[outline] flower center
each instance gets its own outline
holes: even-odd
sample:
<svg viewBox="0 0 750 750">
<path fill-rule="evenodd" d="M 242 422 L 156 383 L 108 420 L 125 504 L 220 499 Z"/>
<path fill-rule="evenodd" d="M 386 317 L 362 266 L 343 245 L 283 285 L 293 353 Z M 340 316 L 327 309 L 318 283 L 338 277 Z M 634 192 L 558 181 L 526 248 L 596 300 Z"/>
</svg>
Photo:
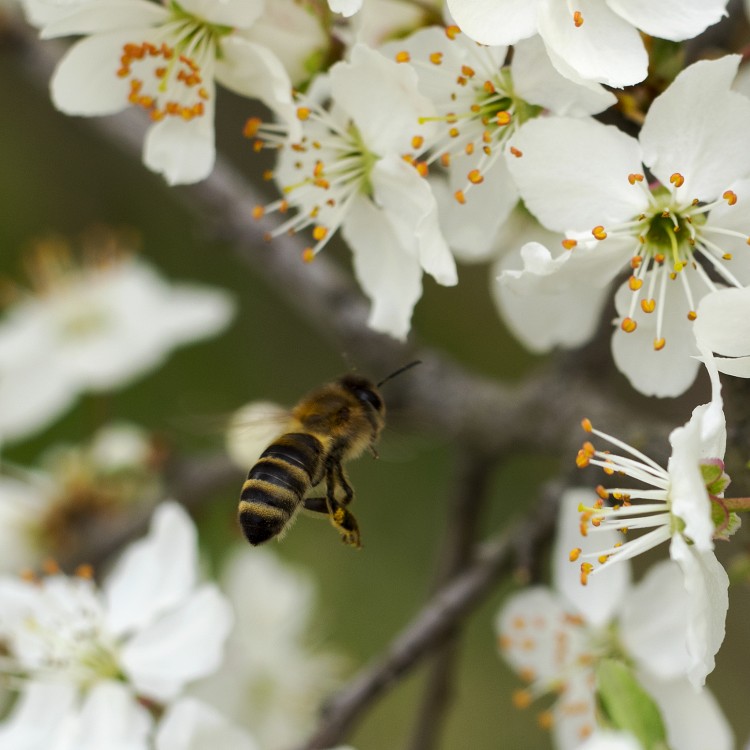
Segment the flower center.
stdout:
<svg viewBox="0 0 750 750">
<path fill-rule="evenodd" d="M 168 116 L 191 120 L 204 114 L 205 106 L 211 95 L 204 82 L 212 77 L 214 60 L 221 54 L 221 38 L 232 31 L 231 27 L 226 27 L 210 23 L 185 11 L 178 3 L 172 0 L 169 7 L 171 16 L 164 24 L 153 30 L 153 37 L 147 40 L 130 42 L 123 45 L 117 77 L 130 79 L 128 98 L 130 104 L 145 109 L 153 120 L 158 121 Z"/>
</svg>

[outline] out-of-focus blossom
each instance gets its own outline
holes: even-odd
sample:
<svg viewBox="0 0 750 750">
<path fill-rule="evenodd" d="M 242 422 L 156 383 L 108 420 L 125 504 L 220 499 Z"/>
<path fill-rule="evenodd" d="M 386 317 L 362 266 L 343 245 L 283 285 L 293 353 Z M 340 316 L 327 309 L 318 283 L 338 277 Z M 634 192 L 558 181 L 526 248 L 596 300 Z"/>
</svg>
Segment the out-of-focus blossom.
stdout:
<svg viewBox="0 0 750 750">
<path fill-rule="evenodd" d="M 248 728 L 264 750 L 283 750 L 298 744 L 313 727 L 321 702 L 337 684 L 342 665 L 341 659 L 330 652 L 311 648 L 311 617 L 315 594 L 309 577 L 282 564 L 275 554 L 267 550 L 243 548 L 231 557 L 222 575 L 222 587 L 235 607 L 235 627 L 228 639 L 224 663 L 215 674 L 193 687 L 190 692 L 214 706 L 240 725 Z"/>
<path fill-rule="evenodd" d="M 233 316 L 233 305 L 227 292 L 190 284 L 170 284 L 145 262 L 124 253 L 96 255 L 93 262 L 77 266 L 66 245 L 50 242 L 40 245 L 34 260 L 34 294 L 23 294 L 6 309 L 0 321 L 0 432 L 6 441 L 16 440 L 36 432 L 65 411 L 82 391 L 108 391 L 125 385 L 146 371 L 160 365 L 174 347 L 217 334 L 225 328 Z"/>
<path fill-rule="evenodd" d="M 628 562 L 605 570 L 585 587 L 581 586 L 576 568 L 570 564 L 566 550 L 579 535 L 578 503 L 585 502 L 591 491 L 569 490 L 562 498 L 556 543 L 553 552 L 553 590 L 539 585 L 512 595 L 497 615 L 496 627 L 501 654 L 529 685 L 514 696 L 517 707 L 526 707 L 536 698 L 553 692 L 557 697 L 549 715 L 543 715 L 544 723 L 550 722 L 557 750 L 576 750 L 596 730 L 595 673 L 600 660 L 610 658 L 623 659 L 634 666 L 638 679 L 661 709 L 666 728 L 669 747 L 675 750 L 730 750 L 734 747 L 729 726 L 712 695 L 706 690 L 695 692 L 685 676 L 691 662 L 686 645 L 686 619 L 690 605 L 688 592 L 681 586 L 679 566 L 667 561 L 654 566 L 639 583 L 633 586 Z M 601 534 L 614 544 L 620 534 L 610 528 Z M 594 549 L 591 540 L 584 540 L 587 549 Z"/>
<path fill-rule="evenodd" d="M 66 558 L 81 548 L 95 524 L 117 518 L 133 504 L 151 505 L 161 494 L 162 488 L 157 471 L 158 455 L 144 430 L 130 424 L 114 423 L 99 430 L 88 444 L 59 446 L 45 453 L 40 460 L 38 471 L 9 466 L 6 474 L 0 476 L 0 572 L 15 572 L 36 566 L 43 557 Z"/>
<path fill-rule="evenodd" d="M 653 103 L 637 140 L 612 127 L 594 121 L 552 117 L 530 120 L 511 140 L 507 161 L 527 207 L 549 230 L 566 233 L 566 253 L 555 257 L 544 247 L 534 242 L 523 248 L 524 270 L 505 272 L 501 281 L 531 295 L 555 293 L 586 280 L 593 289 L 606 287 L 627 268 L 631 275 L 615 295 L 619 326 L 611 338 L 615 362 L 636 389 L 648 395 L 678 396 L 693 382 L 699 366 L 692 325 L 700 298 L 723 285 L 742 287 L 750 281 L 750 261 L 745 244 L 750 232 L 750 196 L 742 200 L 750 167 L 750 100 L 730 89 L 740 59 L 735 55 L 697 63 L 684 70 Z M 644 164 L 658 182 L 647 185 Z M 732 252 L 741 244 L 746 251 Z"/>
<path fill-rule="evenodd" d="M 196 531 L 184 510 L 175 503 L 165 503 L 156 510 L 148 536 L 128 547 L 100 589 L 83 572 L 74 578 L 59 574 L 32 581 L 0 577 L 0 639 L 4 644 L 3 672 L 14 677 L 12 684 L 21 688 L 19 698 L 10 716 L 0 725 L 0 746 L 11 748 L 108 748 L 146 750 L 146 737 L 152 722 L 144 703 L 165 704 L 176 699 L 187 683 L 210 674 L 219 664 L 232 620 L 230 607 L 215 585 L 198 583 Z"/>
<path fill-rule="evenodd" d="M 683 426 L 672 431 L 670 438 L 672 452 L 666 470 L 636 449 L 611 436 L 596 430 L 584 419 L 584 428 L 623 452 L 621 456 L 609 450 L 599 450 L 590 442 L 585 443 L 577 459 L 578 466 L 600 465 L 606 473 L 629 477 L 645 485 L 647 489 L 623 487 L 598 488 L 599 500 L 581 511 L 581 532 L 589 550 L 574 546 L 570 559 L 581 559 L 582 582 L 617 567 L 616 563 L 629 559 L 666 541 L 670 541 L 670 556 L 681 568 L 683 575 L 682 587 L 689 597 L 689 606 L 686 613 L 687 651 L 690 655 L 689 676 L 694 685 L 701 686 L 714 667 L 714 658 L 724 638 L 726 613 L 728 608 L 728 576 L 714 554 L 714 536 L 725 537 L 736 531 L 737 519 L 722 503 L 724 491 L 729 483 L 723 461 L 726 444 L 726 431 L 718 374 L 708 352 L 705 356 L 712 383 L 712 401 L 694 409 L 691 419 Z M 611 532 L 625 528 L 629 531 L 648 530 L 624 543 L 611 543 Z M 599 534 L 606 534 L 606 541 L 598 541 Z M 715 513 L 722 518 L 715 522 Z"/>
<path fill-rule="evenodd" d="M 336 13 L 340 13 L 346 17 L 354 15 L 356 13 L 362 8 L 363 0 L 328 0 L 328 3 L 331 10 Z"/>
<path fill-rule="evenodd" d="M 700 348 L 714 352 L 718 355 L 714 360 L 719 371 L 731 375 L 745 378 L 750 377 L 750 288 L 736 289 L 720 289 L 705 296 L 698 306 L 698 316 L 694 325 L 695 336 Z"/>
<path fill-rule="evenodd" d="M 518 193 L 503 156 L 504 146 L 524 122 L 545 112 L 561 115 L 584 116 L 599 113 L 615 102 L 615 96 L 597 84 L 571 81 L 561 76 L 551 64 L 538 37 L 516 44 L 510 64 L 505 64 L 509 48 L 479 46 L 454 27 L 425 28 L 406 38 L 389 44 L 382 50 L 400 62 L 412 64 L 418 76 L 420 92 L 434 104 L 435 115 L 425 111 L 419 119 L 433 125 L 432 133 L 424 138 L 413 129 L 428 164 L 438 161 L 447 167 L 453 200 L 440 207 L 441 226 L 450 245 L 460 251 L 481 253 L 491 245 L 498 230 L 518 200 Z"/>
<path fill-rule="evenodd" d="M 250 40 L 245 33 L 263 12 L 265 0 L 183 0 L 179 3 L 166 0 L 163 4 L 141 0 L 89 0 L 65 4 L 64 12 L 54 0 L 35 0 L 35 5 L 51 5 L 56 16 L 48 21 L 37 10 L 28 15 L 41 21 L 41 36 L 47 38 L 77 34 L 86 36 L 72 46 L 60 62 L 50 83 L 54 106 L 68 114 L 91 116 L 111 114 L 132 106 L 144 109 L 153 122 L 144 142 L 143 161 L 151 170 L 162 173 L 170 184 L 191 183 L 204 179 L 212 170 L 215 158 L 214 128 L 215 82 L 241 95 L 258 98 L 295 127 L 290 82 L 281 62 L 269 49 Z"/>
<path fill-rule="evenodd" d="M 602 730 L 596 732 L 584 743 L 577 750 L 644 750 L 639 742 L 629 734 Z"/>
<path fill-rule="evenodd" d="M 297 112 L 304 130 L 302 140 L 280 134 L 279 126 L 250 121 L 247 134 L 260 136 L 256 143 L 280 149 L 274 176 L 284 197 L 264 208 L 256 207 L 257 218 L 268 212 L 294 210 L 295 214 L 273 231 L 272 237 L 290 231 L 311 230 L 315 244 L 305 251 L 305 260 L 312 260 L 339 228 L 352 251 L 355 276 L 372 303 L 368 324 L 375 329 L 403 340 L 409 331 L 413 308 L 422 294 L 422 275 L 424 270 L 445 286 L 457 283 L 455 264 L 439 228 L 437 203 L 417 164 L 406 159 L 414 149 L 412 138 L 419 115 L 433 111 L 430 102 L 418 92 L 415 72 L 362 45 L 355 45 L 349 61 L 334 64 L 325 80 L 319 77 L 309 97 L 299 98 Z M 318 100 L 331 99 L 329 109 L 319 105 Z"/>
<path fill-rule="evenodd" d="M 512 44 L 537 34 L 541 36 L 552 62 L 563 75 L 570 74 L 616 87 L 622 87 L 637 83 L 647 76 L 648 57 L 639 31 L 661 38 L 676 41 L 692 38 L 726 15 L 727 0 L 683 0 L 679 2 L 651 2 L 647 0 L 578 0 L 574 3 L 551 0 L 447 0 L 448 7 L 456 22 L 466 34 L 479 43 L 491 45 Z"/>
</svg>

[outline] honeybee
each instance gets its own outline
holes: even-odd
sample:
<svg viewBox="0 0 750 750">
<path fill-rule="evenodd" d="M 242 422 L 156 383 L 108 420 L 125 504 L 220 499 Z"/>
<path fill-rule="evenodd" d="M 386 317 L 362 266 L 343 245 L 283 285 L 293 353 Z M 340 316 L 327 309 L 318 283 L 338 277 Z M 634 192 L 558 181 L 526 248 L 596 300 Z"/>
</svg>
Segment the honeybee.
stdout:
<svg viewBox="0 0 750 750">
<path fill-rule="evenodd" d="M 385 405 L 379 390 L 383 383 L 419 363 L 413 362 L 396 371 L 376 384 L 357 374 L 347 374 L 314 390 L 297 403 L 292 410 L 286 431 L 269 445 L 249 472 L 241 492 L 237 518 L 250 544 L 257 545 L 283 533 L 300 509 L 326 516 L 341 535 L 343 542 L 355 548 L 362 547 L 358 523 L 348 507 L 355 495 L 343 467 L 344 463 L 360 456 L 366 449 L 377 458 L 376 445 L 385 424 Z M 322 497 L 310 493 L 318 486 L 325 489 Z"/>
</svg>

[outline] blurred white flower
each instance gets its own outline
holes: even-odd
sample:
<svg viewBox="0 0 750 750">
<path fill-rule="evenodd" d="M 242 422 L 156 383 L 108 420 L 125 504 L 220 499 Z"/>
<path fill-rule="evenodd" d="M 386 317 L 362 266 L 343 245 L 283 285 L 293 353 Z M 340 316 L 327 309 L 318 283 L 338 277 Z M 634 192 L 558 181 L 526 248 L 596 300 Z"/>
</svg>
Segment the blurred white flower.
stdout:
<svg viewBox="0 0 750 750">
<path fill-rule="evenodd" d="M 220 664 L 224 642 L 233 622 L 230 607 L 214 584 L 198 584 L 196 530 L 184 510 L 175 503 L 163 503 L 155 512 L 148 536 L 130 545 L 100 589 L 88 578 L 55 574 L 34 582 L 0 576 L 0 638 L 4 644 L 3 671 L 15 678 L 13 685 L 20 686 L 20 696 L 10 716 L 0 726 L 0 746 L 11 748 L 115 748 L 142 749 L 152 720 L 142 703 L 163 704 L 176 699 L 187 683 L 210 674 Z"/>
<path fill-rule="evenodd" d="M 211 704 L 240 725 L 248 728 L 264 750 L 284 750 L 299 743 L 314 726 L 320 704 L 336 685 L 342 664 L 339 657 L 329 652 L 310 649 L 310 630 L 314 591 L 309 577 L 286 566 L 269 550 L 243 548 L 230 557 L 222 576 L 222 587 L 234 605 L 235 625 L 227 643 L 223 665 L 210 677 L 191 688 L 191 693 Z"/>
<path fill-rule="evenodd" d="M 413 309 L 422 293 L 422 274 L 424 270 L 445 286 L 457 283 L 455 264 L 439 229 L 437 205 L 430 187 L 408 155 L 413 151 L 412 137 L 419 115 L 433 110 L 429 101 L 418 92 L 415 72 L 358 43 L 352 50 L 350 61 L 334 64 L 326 78 L 318 77 L 309 97 L 299 98 L 297 111 L 305 133 L 301 140 L 279 134 L 285 129 L 251 120 L 247 135 L 257 134 L 280 152 L 274 176 L 284 197 L 266 207 L 255 207 L 256 218 L 270 211 L 295 209 L 295 215 L 277 227 L 271 236 L 311 228 L 315 245 L 305 250 L 305 260 L 312 260 L 339 228 L 352 250 L 355 276 L 372 303 L 368 324 L 375 329 L 403 340 L 409 331 Z M 317 102 L 320 98 L 332 101 L 328 110 Z"/>
<path fill-rule="evenodd" d="M 414 131 L 420 152 L 425 152 L 428 166 L 438 160 L 448 169 L 452 200 L 440 206 L 441 225 L 451 247 L 460 251 L 481 253 L 491 245 L 498 229 L 518 201 L 518 193 L 503 156 L 504 146 L 524 122 L 545 112 L 561 115 L 586 116 L 601 112 L 616 101 L 615 96 L 597 84 L 571 81 L 561 76 L 551 65 L 539 38 L 523 41 L 514 47 L 512 61 L 506 65 L 508 46 L 490 47 L 477 45 L 454 26 L 423 29 L 406 38 L 385 45 L 382 51 L 402 63 L 411 64 L 418 75 L 420 92 L 434 104 L 435 114 L 425 111 L 419 119 L 434 126 L 425 139 Z"/>
<path fill-rule="evenodd" d="M 585 281 L 594 289 L 606 287 L 626 269 L 631 275 L 614 296 L 620 323 L 611 340 L 615 362 L 634 387 L 646 395 L 677 396 L 692 384 L 699 366 L 692 325 L 700 298 L 723 285 L 741 287 L 750 282 L 750 259 L 745 248 L 750 230 L 750 196 L 746 179 L 750 171 L 750 100 L 730 90 L 740 57 L 728 56 L 717 60 L 698 62 L 685 69 L 651 105 L 638 140 L 596 121 L 554 117 L 534 119 L 523 126 L 509 144 L 516 151 L 505 155 L 526 206 L 547 229 L 567 234 L 564 246 L 570 251 L 554 258 L 546 248 L 534 242 L 523 248 L 524 270 L 505 272 L 500 281 L 531 294 L 555 293 Z M 648 186 L 643 164 L 659 182 Z"/>
<path fill-rule="evenodd" d="M 595 732 L 587 741 L 578 748 L 578 750 L 644 750 L 639 742 L 629 734 L 604 730 Z"/>
<path fill-rule="evenodd" d="M 190 284 L 169 284 L 146 262 L 124 255 L 76 268 L 66 248 L 47 243 L 39 249 L 35 294 L 26 295 L 7 308 L 0 322 L 0 432 L 6 441 L 17 440 L 37 431 L 64 412 L 82 391 L 106 391 L 125 385 L 148 370 L 161 365 L 174 347 L 217 334 L 227 326 L 233 315 L 233 304 L 227 292 Z"/>
<path fill-rule="evenodd" d="M 621 456 L 609 450 L 597 450 L 591 442 L 585 443 L 576 460 L 580 468 L 589 465 L 601 466 L 608 475 L 616 474 L 636 480 L 648 488 L 598 488 L 599 498 L 595 504 L 581 508 L 581 533 L 587 542 L 588 551 L 574 545 L 570 559 L 581 559 L 581 579 L 583 583 L 629 559 L 666 541 L 670 541 L 670 556 L 682 568 L 683 587 L 690 597 L 687 618 L 687 650 L 690 655 L 689 678 L 698 687 L 714 667 L 714 658 L 724 638 L 726 613 L 728 608 L 728 576 L 714 554 L 714 536 L 727 535 L 736 522 L 722 503 L 723 493 L 730 480 L 723 471 L 726 433 L 718 373 L 708 353 L 706 359 L 712 383 L 711 403 L 695 407 L 690 421 L 670 434 L 672 452 L 666 469 L 629 445 L 595 429 L 584 419 L 584 428 L 623 452 Z M 649 530 L 626 543 L 610 541 L 613 530 Z M 714 518 L 714 507 L 722 517 L 722 526 L 718 529 Z M 606 535 L 604 542 L 597 539 L 600 534 Z M 613 505 L 604 505 L 610 497 Z"/>
<path fill-rule="evenodd" d="M 60 62 L 50 83 L 54 106 L 68 114 L 92 116 L 111 114 L 132 106 L 144 109 L 153 121 L 144 144 L 143 161 L 152 170 L 163 174 L 170 184 L 197 182 L 210 175 L 215 159 L 214 127 L 215 81 L 240 94 L 259 99 L 294 125 L 291 85 L 282 64 L 269 49 L 248 39 L 244 33 L 261 16 L 266 0 L 186 0 L 155 3 L 142 0 L 91 0 L 66 4 L 63 12 L 54 0 L 36 0 L 30 18 L 41 22 L 41 36 L 47 38 L 77 34 L 88 36 L 74 44 Z M 50 19 L 38 11 L 46 4 L 52 7 L 54 16 Z"/>
<path fill-rule="evenodd" d="M 100 429 L 86 445 L 58 445 L 42 455 L 37 469 L 29 469 L 7 464 L 0 475 L 0 572 L 15 572 L 36 566 L 44 556 L 66 557 L 80 549 L 94 525 L 104 520 L 116 523 L 133 503 L 153 504 L 162 495 L 162 486 L 158 475 L 154 447 L 146 432 L 132 424 L 112 423 Z"/>
<path fill-rule="evenodd" d="M 364 0 L 328 0 L 328 4 L 331 10 L 336 13 L 340 13 L 346 17 L 351 16 L 358 12 L 361 8 Z"/>
<path fill-rule="evenodd" d="M 555 0 L 447 0 L 447 5 L 456 22 L 468 36 L 480 43 L 489 45 L 512 44 L 539 33 L 553 63 L 564 76 L 570 74 L 616 87 L 622 87 L 637 83 L 647 76 L 648 57 L 639 30 L 649 35 L 676 41 L 692 38 L 726 15 L 727 0 L 683 0 L 679 2 L 650 2 L 646 0 L 578 0 L 572 3 Z"/>
<path fill-rule="evenodd" d="M 512 595 L 497 614 L 496 629 L 502 657 L 530 684 L 514 696 L 517 707 L 525 707 L 538 697 L 551 693 L 558 696 L 543 724 L 550 722 L 557 750 L 577 750 L 596 728 L 595 673 L 599 659 L 621 658 L 633 665 L 639 681 L 660 707 L 666 727 L 669 747 L 675 750 L 731 750 L 734 746 L 729 725 L 709 691 L 695 691 L 685 677 L 690 661 L 686 644 L 686 617 L 690 605 L 688 593 L 681 587 L 679 569 L 672 561 L 657 564 L 633 587 L 628 563 L 606 569 L 586 587 L 581 586 L 576 569 L 568 560 L 567 549 L 579 535 L 577 505 L 590 497 L 590 491 L 575 489 L 563 494 L 553 557 L 553 589 L 536 586 Z M 601 533 L 615 544 L 619 533 L 610 529 Z M 594 548 L 589 540 L 583 540 L 588 550 Z"/>
<path fill-rule="evenodd" d="M 694 325 L 695 336 L 699 347 L 716 353 L 714 360 L 719 371 L 731 375 L 745 378 L 750 377 L 750 287 L 741 289 L 733 288 L 717 290 L 705 296 L 698 306 L 698 316 Z"/>
</svg>

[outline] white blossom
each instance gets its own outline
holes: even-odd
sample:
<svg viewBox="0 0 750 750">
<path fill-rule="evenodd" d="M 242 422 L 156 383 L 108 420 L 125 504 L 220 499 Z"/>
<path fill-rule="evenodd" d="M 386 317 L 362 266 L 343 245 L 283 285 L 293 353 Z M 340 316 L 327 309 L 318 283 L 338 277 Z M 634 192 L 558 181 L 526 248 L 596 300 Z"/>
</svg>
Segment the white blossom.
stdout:
<svg viewBox="0 0 750 750">
<path fill-rule="evenodd" d="M 649 35 L 676 41 L 692 38 L 726 15 L 727 0 L 669 0 L 665 2 L 651 2 L 647 0 L 577 0 L 573 3 L 556 0 L 447 0 L 448 7 L 456 22 L 468 36 L 483 44 L 513 44 L 539 33 L 553 63 L 563 75 L 573 75 L 619 88 L 637 83 L 647 76 L 648 57 L 638 30 Z"/>
<path fill-rule="evenodd" d="M 642 483 L 647 489 L 624 487 L 598 488 L 600 499 L 589 507 L 581 507 L 581 534 L 592 537 L 595 548 L 586 551 L 574 546 L 570 559 L 581 560 L 581 582 L 585 583 L 618 563 L 640 554 L 666 541 L 670 541 L 670 557 L 682 568 L 683 587 L 689 596 L 687 619 L 687 650 L 690 656 L 689 679 L 699 687 L 714 667 L 714 658 L 724 638 L 724 626 L 728 604 L 728 576 L 714 554 L 714 536 L 730 533 L 735 520 L 722 504 L 723 493 L 730 479 L 723 473 L 726 432 L 718 374 L 707 352 L 705 356 L 712 382 L 712 399 L 710 403 L 695 407 L 690 421 L 670 434 L 672 452 L 666 470 L 637 449 L 595 429 L 584 419 L 584 428 L 622 451 L 623 455 L 598 449 L 590 442 L 585 443 L 577 459 L 578 466 L 600 465 L 607 474 L 617 473 Z M 597 535 L 617 529 L 644 532 L 625 542 L 598 541 Z M 717 528 L 713 513 L 715 507 L 722 515 L 721 527 Z"/>
<path fill-rule="evenodd" d="M 227 326 L 233 314 L 233 305 L 226 292 L 188 284 L 168 284 L 149 264 L 130 256 L 122 255 L 83 266 L 76 266 L 66 251 L 45 244 L 40 254 L 42 266 L 37 293 L 24 295 L 9 307 L 0 320 L 0 432 L 6 441 L 17 440 L 35 432 L 63 413 L 83 391 L 109 391 L 129 383 L 146 371 L 160 365 L 174 347 L 216 334 Z"/>
<path fill-rule="evenodd" d="M 734 249 L 745 245 L 750 229 L 750 199 L 740 200 L 750 168 L 750 100 L 730 89 L 740 58 L 731 55 L 718 60 L 698 62 L 683 71 L 650 108 L 638 140 L 600 122 L 551 117 L 529 121 L 510 142 L 517 151 L 506 158 L 527 207 L 549 230 L 566 233 L 566 253 L 556 256 L 536 242 L 523 247 L 524 270 L 504 273 L 500 283 L 515 285 L 531 294 L 555 293 L 585 281 L 594 289 L 606 288 L 626 269 L 630 275 L 615 296 L 619 325 L 611 339 L 616 364 L 638 390 L 648 395 L 677 396 L 693 382 L 699 366 L 692 325 L 700 299 L 707 293 L 725 285 L 742 287 L 750 281 L 750 257 Z M 644 164 L 658 182 L 646 184 Z"/>
<path fill-rule="evenodd" d="M 144 142 L 143 161 L 152 170 L 163 174 L 170 184 L 191 183 L 204 179 L 212 170 L 215 158 L 214 129 L 215 81 L 239 94 L 257 98 L 289 120 L 290 127 L 294 127 L 290 82 L 282 64 L 269 49 L 250 40 L 244 33 L 260 17 L 265 0 L 180 0 L 164 0 L 164 4 L 137 0 L 90 0 L 68 4 L 62 13 L 59 5 L 47 0 L 55 14 L 51 19 L 30 14 L 42 22 L 41 35 L 46 38 L 75 34 L 86 36 L 74 44 L 59 63 L 50 84 L 54 106 L 68 114 L 92 116 L 111 114 L 132 106 L 144 109 L 153 122 Z M 46 4 L 41 0 L 35 0 L 36 6 Z"/>
<path fill-rule="evenodd" d="M 711 351 L 724 356 L 715 356 L 714 360 L 719 371 L 733 376 L 750 377 L 750 287 L 741 289 L 733 288 L 717 290 L 705 296 L 699 304 L 694 328 L 696 339 L 700 348 Z"/>
<path fill-rule="evenodd" d="M 231 609 L 214 584 L 198 584 L 196 531 L 186 513 L 176 503 L 165 503 L 156 510 L 148 536 L 129 546 L 100 589 L 87 577 L 70 577 L 57 573 L 36 581 L 0 577 L 0 635 L 6 648 L 2 670 L 13 675 L 22 692 L 10 716 L 0 726 L 0 746 L 11 748 L 109 748 L 143 750 L 152 719 L 141 703 L 147 701 L 164 704 L 176 699 L 187 683 L 211 673 L 220 663 L 224 642 L 232 624 Z"/>
<path fill-rule="evenodd" d="M 579 489 L 567 491 L 562 498 L 557 537 L 553 555 L 553 589 L 537 585 L 511 596 L 498 613 L 496 627 L 501 654 L 529 685 L 515 696 L 516 705 L 523 708 L 539 696 L 553 692 L 557 697 L 552 707 L 551 726 L 557 750 L 576 750 L 597 730 L 595 698 L 595 670 L 600 659 L 621 658 L 633 665 L 637 677 L 661 709 L 666 726 L 669 747 L 675 750 L 730 750 L 734 747 L 728 723 L 709 691 L 695 692 L 686 678 L 690 660 L 687 648 L 686 613 L 690 606 L 688 593 L 680 586 L 680 572 L 676 564 L 666 561 L 653 566 L 642 580 L 633 586 L 628 563 L 603 570 L 586 588 L 581 586 L 574 566 L 570 565 L 566 550 L 578 535 L 578 504 L 585 501 L 588 491 Z M 611 529 L 601 532 L 608 541 L 616 543 L 619 533 Z M 593 549 L 592 542 L 584 540 L 587 549 Z"/>
<path fill-rule="evenodd" d="M 310 96 L 298 99 L 298 113 L 304 132 L 301 140 L 281 135 L 277 126 L 254 123 L 251 130 L 280 152 L 274 176 L 284 198 L 255 211 L 257 218 L 270 211 L 296 210 L 294 215 L 275 229 L 271 236 L 310 228 L 315 244 L 305 250 L 304 259 L 312 260 L 339 228 L 353 253 L 354 274 L 372 303 L 368 323 L 373 328 L 403 340 L 409 331 L 413 308 L 422 294 L 422 274 L 424 270 L 445 286 L 457 283 L 455 264 L 440 231 L 435 198 L 409 154 L 413 151 L 412 136 L 418 116 L 432 110 L 429 101 L 418 92 L 415 72 L 358 43 L 352 50 L 350 60 L 333 65 L 327 78 L 318 78 Z M 328 108 L 322 107 L 321 100 L 331 100 Z"/>
</svg>

